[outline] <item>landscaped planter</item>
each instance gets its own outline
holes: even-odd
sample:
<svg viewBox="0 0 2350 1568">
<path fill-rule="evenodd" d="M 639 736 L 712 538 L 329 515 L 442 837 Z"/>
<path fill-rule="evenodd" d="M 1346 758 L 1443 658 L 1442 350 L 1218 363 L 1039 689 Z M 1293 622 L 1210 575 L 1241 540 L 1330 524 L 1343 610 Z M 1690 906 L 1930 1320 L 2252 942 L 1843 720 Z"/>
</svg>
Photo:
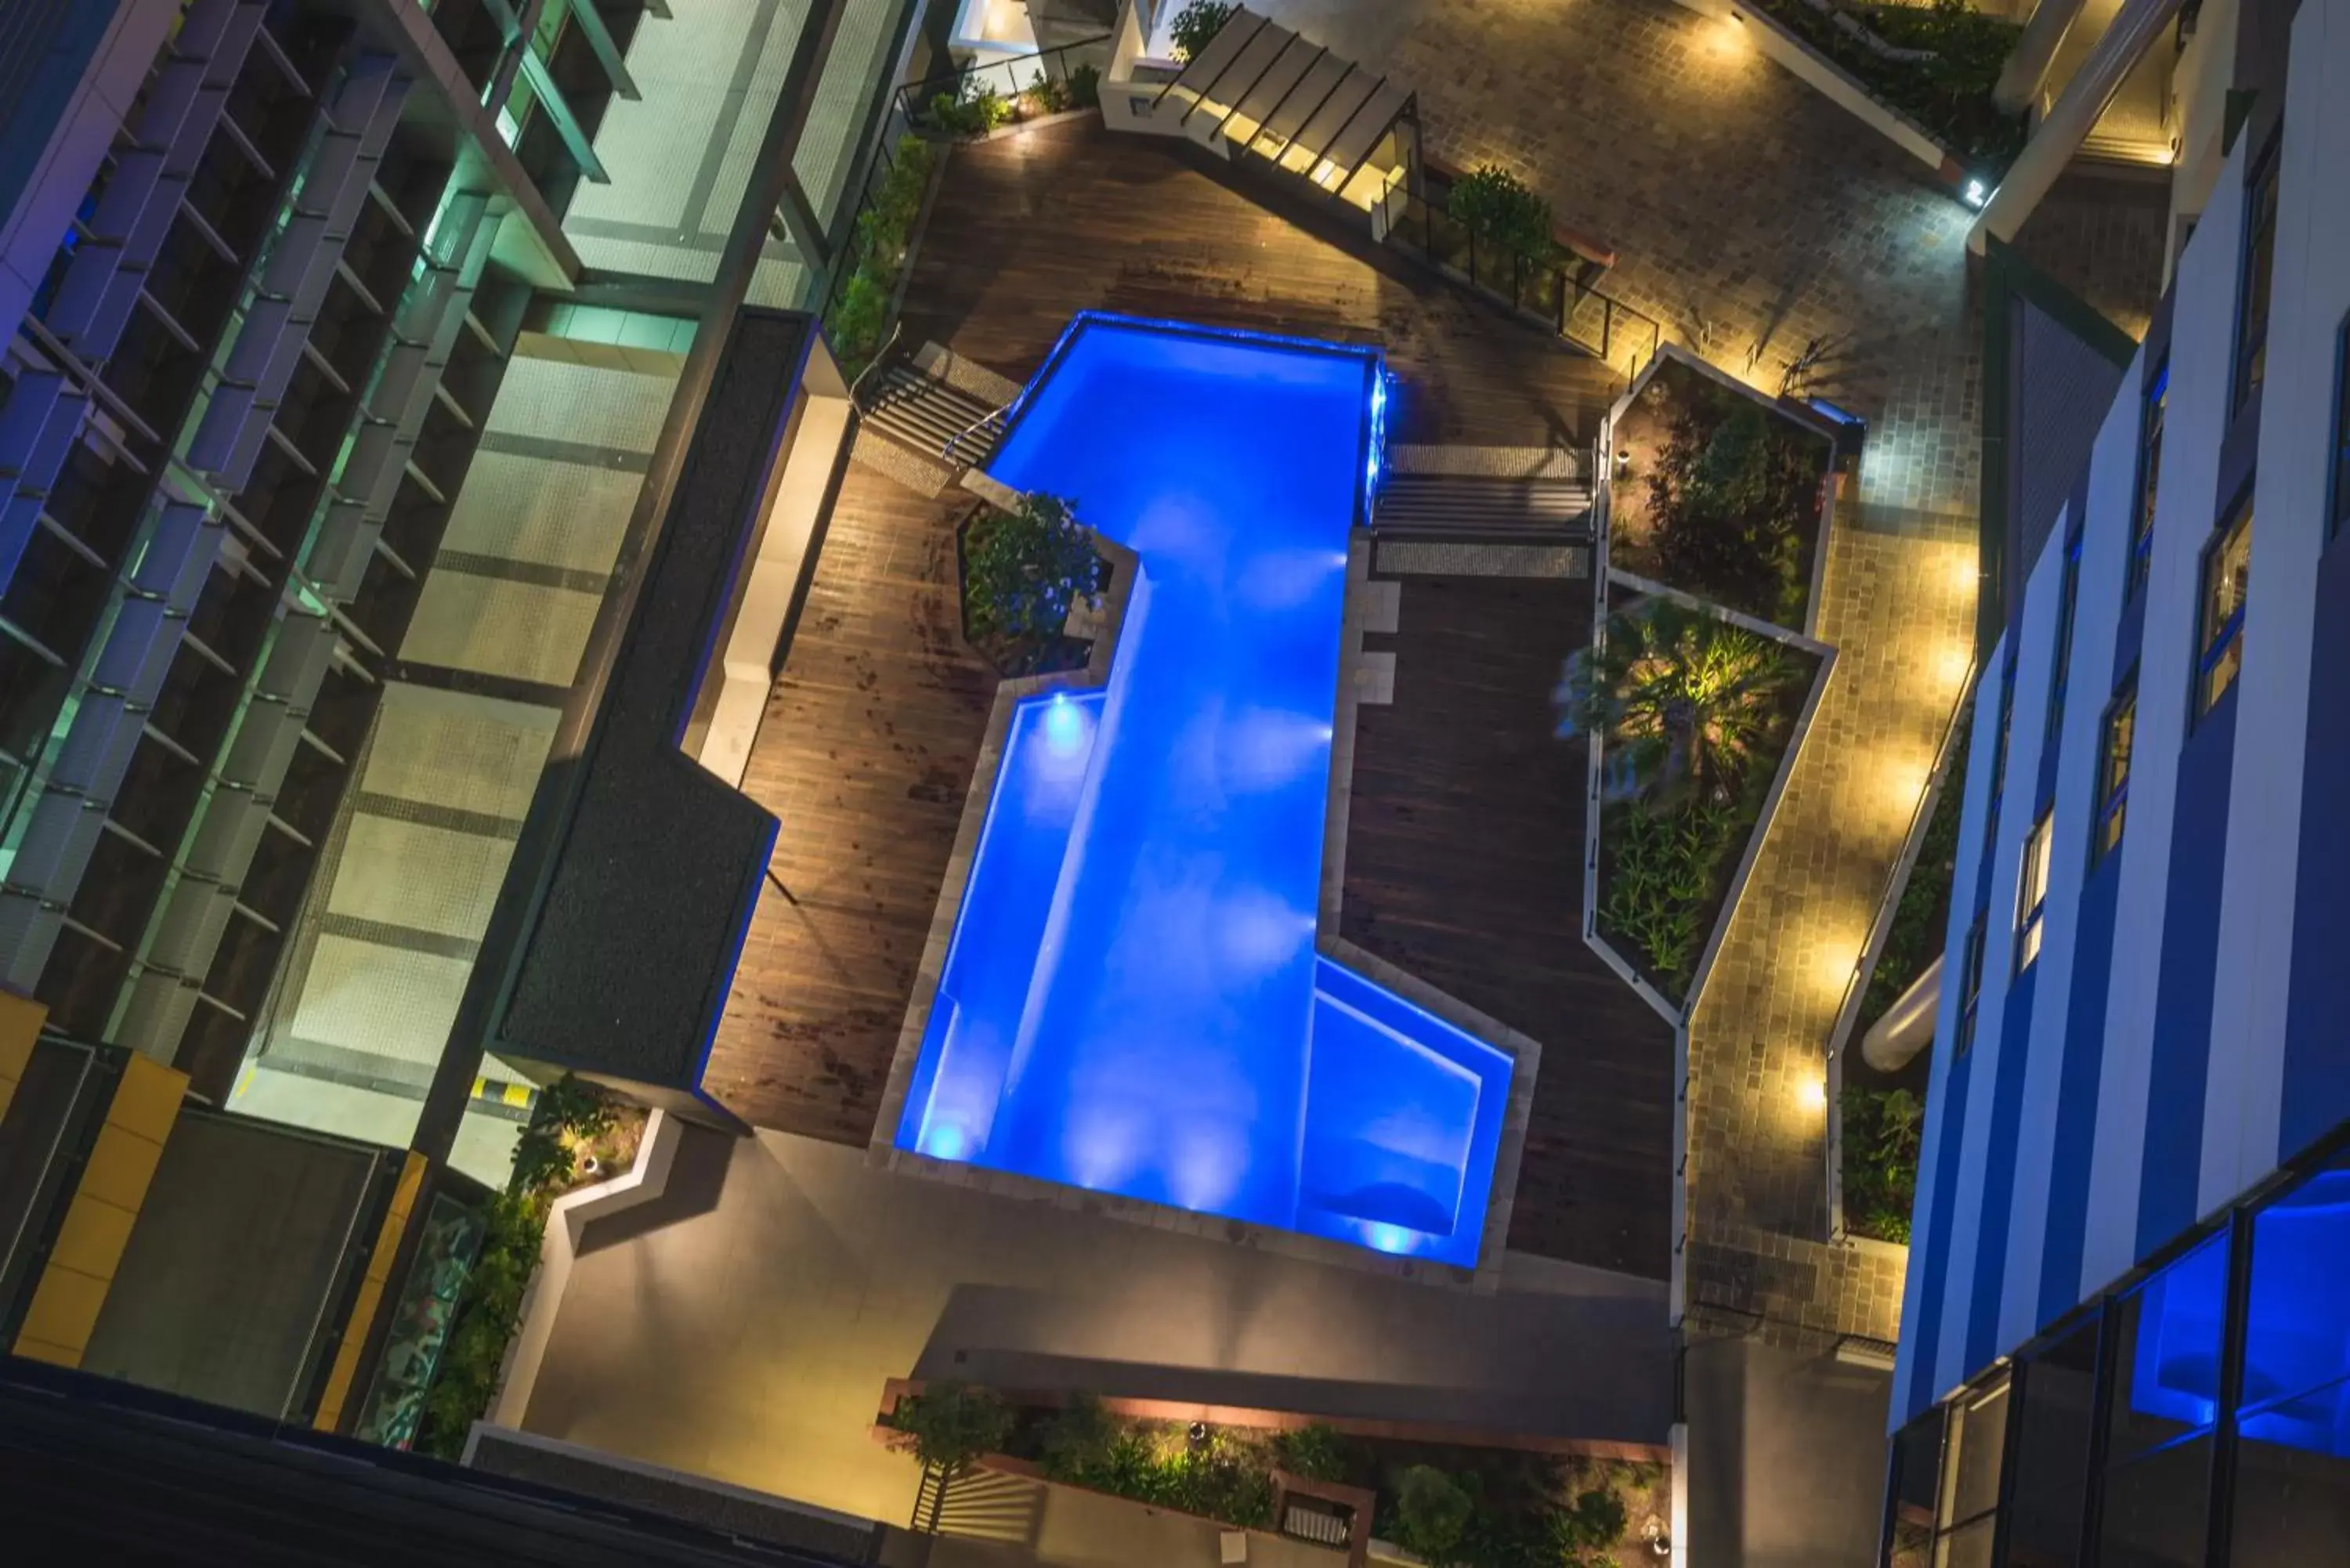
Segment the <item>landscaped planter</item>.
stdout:
<svg viewBox="0 0 2350 1568">
<path fill-rule="evenodd" d="M 1373 1532 L 1392 1540 L 1404 1524 L 1397 1505 L 1396 1477 L 1414 1466 L 1430 1466 L 1460 1481 L 1478 1500 L 1478 1519 L 1454 1555 L 1462 1564 L 1534 1561 L 1597 1564 L 1610 1552 L 1620 1565 L 1651 1557 L 1670 1517 L 1669 1455 L 1662 1448 L 1467 1432 L 1427 1424 L 1315 1419 L 1280 1412 L 1001 1391 L 1014 1416 L 1006 1449 L 978 1460 L 983 1468 L 1118 1497 L 1219 1525 L 1330 1545 L 1358 1565 L 1367 1559 Z M 1073 1409 L 1090 1411 L 1082 1420 L 1107 1422 L 1114 1436 L 1110 1451 L 1091 1464 L 1071 1462 L 1064 1439 Z M 1621 1523 L 1605 1542 L 1566 1533 L 1555 1542 L 1558 1521 L 1595 1491 L 1615 1500 L 1575 1518 L 1607 1520 L 1620 1504 Z M 920 1382 L 893 1379 L 885 1384 L 875 1438 L 902 1448 L 906 1438 L 890 1424 L 902 1398 L 924 1389 Z M 1343 1521 L 1345 1545 L 1319 1533 L 1316 1520 Z M 1517 1553 L 1536 1538 L 1557 1553 L 1531 1559 Z M 1186 1483 L 1217 1467 L 1226 1467 L 1221 1479 Z"/>
<path fill-rule="evenodd" d="M 1097 556 L 1093 562 L 1094 574 L 1056 632 L 1014 634 L 980 628 L 975 622 L 970 544 L 973 527 L 984 526 L 998 509 L 993 503 L 982 501 L 968 512 L 955 530 L 961 624 L 965 641 L 1003 678 L 1019 678 L 1084 670 L 1091 659 L 1099 625 L 1101 598 L 1110 587 L 1113 570 L 1111 562 Z"/>
</svg>

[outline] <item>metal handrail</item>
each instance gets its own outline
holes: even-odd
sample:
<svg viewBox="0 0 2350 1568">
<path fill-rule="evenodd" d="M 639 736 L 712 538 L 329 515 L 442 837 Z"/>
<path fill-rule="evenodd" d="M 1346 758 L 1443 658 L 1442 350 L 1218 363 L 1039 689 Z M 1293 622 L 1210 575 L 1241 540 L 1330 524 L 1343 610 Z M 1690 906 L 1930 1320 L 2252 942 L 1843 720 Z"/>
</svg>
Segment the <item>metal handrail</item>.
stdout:
<svg viewBox="0 0 2350 1568">
<path fill-rule="evenodd" d="M 1002 71 L 1015 93 L 1022 90 L 1015 67 L 1060 57 L 1060 80 L 1066 81 L 1070 75 L 1066 57 L 1073 51 L 1100 48 L 1113 45 L 1113 35 L 1106 33 L 1027 54 L 967 67 L 960 70 L 937 75 L 900 86 L 898 90 L 899 109 L 909 124 L 920 124 L 919 112 L 939 93 L 951 88 L 960 101 L 963 83 L 983 74 Z M 1040 63 L 1037 76 L 1050 80 L 1051 70 Z"/>
<path fill-rule="evenodd" d="M 941 458 L 950 462 L 953 461 L 956 450 L 965 440 L 986 425 L 1003 417 L 1013 405 L 1008 403 L 992 409 L 965 426 L 949 440 L 941 450 Z"/>
<path fill-rule="evenodd" d="M 902 333 L 904 324 L 901 319 L 893 323 L 889 333 L 883 342 L 875 351 L 866 366 L 852 381 L 847 391 L 847 398 L 852 407 L 861 415 L 867 411 L 858 400 L 858 392 L 863 384 L 884 361 Z"/>
</svg>

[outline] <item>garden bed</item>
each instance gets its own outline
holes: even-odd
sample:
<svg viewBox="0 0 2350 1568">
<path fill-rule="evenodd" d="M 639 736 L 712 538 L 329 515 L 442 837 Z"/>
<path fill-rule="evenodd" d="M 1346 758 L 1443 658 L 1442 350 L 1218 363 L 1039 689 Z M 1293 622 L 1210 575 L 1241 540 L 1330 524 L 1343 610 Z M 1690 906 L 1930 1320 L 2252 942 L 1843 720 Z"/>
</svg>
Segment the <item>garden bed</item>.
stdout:
<svg viewBox="0 0 2350 1568">
<path fill-rule="evenodd" d="M 1003 678 L 1017 678 L 1083 670 L 1091 659 L 1094 637 L 1070 628 L 1090 626 L 1112 578 L 1112 564 L 1097 554 L 1091 535 L 1068 518 L 1065 508 L 1052 515 L 1053 497 L 1023 498 L 1023 512 L 1008 512 L 987 501 L 975 505 L 958 525 L 955 533 L 962 630 L 966 642 Z M 1030 516 L 1025 509 L 1042 502 L 1048 511 Z"/>
<path fill-rule="evenodd" d="M 1744 387 L 1669 348 L 1626 401 L 1614 421 L 1615 472 L 1610 487 L 1608 565 L 1784 628 L 1809 634 L 1814 624 L 1835 443 L 1827 434 Z"/>
<path fill-rule="evenodd" d="M 1989 185 L 1994 185 L 2029 138 L 2025 119 L 1999 111 L 1991 94 L 2002 69 L 2022 30 L 2018 25 L 1981 14 L 1955 0 L 1923 5 L 1814 4 L 1812 0 L 1746 0 L 1752 7 L 1852 78 L 1871 99 L 1909 120 Z"/>
<path fill-rule="evenodd" d="M 824 323 L 833 350 L 845 375 L 853 379 L 868 367 L 879 348 L 892 316 L 941 150 L 923 138 L 910 134 L 899 138 L 893 150 L 883 150 L 855 223 L 841 284 L 827 305 Z"/>
<path fill-rule="evenodd" d="M 1559 1443 L 1520 1448 L 1406 1434 L 1390 1424 L 1315 1422 L 1271 1412 L 1217 1410 L 1215 1421 L 1194 1419 L 1151 1402 L 1040 1396 L 892 1381 L 876 1434 L 903 1449 L 937 1441 L 982 1444 L 970 1460 L 1248 1530 L 1275 1530 L 1278 1497 L 1327 1499 L 1358 1541 L 1375 1533 L 1430 1561 L 1467 1568 L 1597 1568 L 1609 1560 L 1625 1566 L 1654 1554 L 1670 1518 L 1669 1468 L 1637 1450 L 1565 1452 Z"/>
<path fill-rule="evenodd" d="M 1594 911 L 1596 932 L 1670 1008 L 1684 1011 L 1797 740 L 1804 717 L 1828 664 L 1823 652 L 1770 639 L 1673 601 L 1620 598 L 1608 625 L 1611 648 L 1659 616 L 1674 618 L 1687 629 L 1630 657 L 1633 669 L 1617 686 L 1631 697 L 1601 736 L 1603 779 Z M 1648 670 L 1676 664 L 1662 644 L 1702 649 L 1677 667 L 1700 666 L 1693 684 L 1720 695 L 1693 702 L 1675 689 L 1644 696 Z M 1697 777 L 1671 776 L 1671 767 L 1687 767 L 1688 740 L 1659 732 L 1679 712 L 1711 737 L 1702 743 L 1715 754 Z M 1727 661 L 1720 670 L 1702 662 L 1719 657 Z"/>
</svg>

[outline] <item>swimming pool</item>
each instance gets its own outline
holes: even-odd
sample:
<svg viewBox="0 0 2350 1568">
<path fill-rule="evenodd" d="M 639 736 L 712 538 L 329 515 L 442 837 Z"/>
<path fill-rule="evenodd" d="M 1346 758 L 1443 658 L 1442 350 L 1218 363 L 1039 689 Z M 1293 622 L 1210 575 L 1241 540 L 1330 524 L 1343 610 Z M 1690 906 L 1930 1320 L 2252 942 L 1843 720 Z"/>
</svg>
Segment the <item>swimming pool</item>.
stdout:
<svg viewBox="0 0 2350 1568">
<path fill-rule="evenodd" d="M 1017 703 L 894 1142 L 928 1155 L 1464 1266 L 1477 1262 L 1513 1067 L 1512 1058 L 1315 949 L 1349 536 L 1376 478 L 1385 373 L 1377 351 L 1090 315 L 1075 322 L 1022 400 L 990 472 L 1005 485 L 1071 497 L 1083 522 L 1136 552 L 1139 565 L 1106 685 Z"/>
</svg>

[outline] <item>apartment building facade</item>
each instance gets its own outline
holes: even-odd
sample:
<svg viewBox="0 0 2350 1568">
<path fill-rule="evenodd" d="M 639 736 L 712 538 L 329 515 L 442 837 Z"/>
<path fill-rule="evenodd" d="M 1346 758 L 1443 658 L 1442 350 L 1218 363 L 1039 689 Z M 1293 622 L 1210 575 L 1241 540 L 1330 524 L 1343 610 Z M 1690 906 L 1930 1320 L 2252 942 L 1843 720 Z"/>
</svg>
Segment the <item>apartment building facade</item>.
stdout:
<svg viewBox="0 0 2350 1568">
<path fill-rule="evenodd" d="M 2344 1043 L 2350 856 L 2339 804 L 2350 795 L 2350 561 L 2342 536 L 2350 504 L 2350 5 L 2307 0 L 2271 11 L 2272 72 L 2240 83 L 2225 147 L 2164 301 L 2038 531 L 2018 543 L 2003 621 L 1978 684 L 1891 1420 L 1897 1435 L 1885 1529 L 1887 1563 L 2174 1564 L 2338 1562 L 2350 1527 L 2350 1050 Z M 2054 418 L 2012 433 L 2020 462 L 2060 440 Z"/>
<path fill-rule="evenodd" d="M 913 29 L 909 0 L 33 0 L 0 35 L 0 319 L 12 323 L 0 400 L 0 1342 L 28 1354 L 338 1430 L 357 1428 L 404 1283 L 504 1175 L 536 1081 L 569 1065 L 628 1083 L 632 1064 L 559 1043 L 529 1058 L 486 1055 L 535 938 L 539 898 L 599 807 L 592 789 L 650 732 L 684 764 L 714 753 L 712 710 L 745 639 L 779 639 L 847 427 L 845 392 L 815 327 Z M 710 406 L 718 385 L 772 428 L 746 435 Z M 722 437 L 752 455 L 723 493 L 708 483 Z M 640 644 L 681 689 L 643 701 Z"/>
</svg>

